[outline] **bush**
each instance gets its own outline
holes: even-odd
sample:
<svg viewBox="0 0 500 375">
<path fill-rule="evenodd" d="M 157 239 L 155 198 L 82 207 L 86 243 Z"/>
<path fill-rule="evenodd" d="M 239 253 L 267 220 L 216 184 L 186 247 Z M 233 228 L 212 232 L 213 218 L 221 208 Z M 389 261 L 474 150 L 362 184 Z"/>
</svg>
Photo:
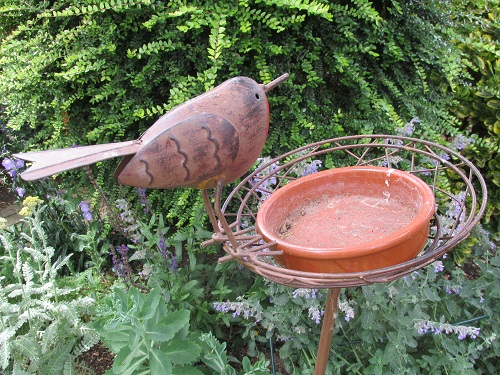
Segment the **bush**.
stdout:
<svg viewBox="0 0 500 375">
<path fill-rule="evenodd" d="M 458 73 L 457 53 L 448 36 L 454 9 L 450 0 L 445 5 L 440 1 L 402 3 L 395 1 L 374 3 L 364 0 L 331 2 L 321 1 L 242 1 L 236 2 L 194 1 L 187 5 L 175 2 L 169 5 L 149 0 L 117 0 L 100 2 L 88 0 L 76 3 L 67 1 L 37 2 L 13 2 L 4 9 L 0 29 L 3 39 L 0 49 L 0 114 L 8 129 L 14 130 L 25 143 L 11 146 L 12 151 L 30 150 L 109 142 L 136 138 L 162 114 L 182 102 L 213 87 L 231 76 L 246 75 L 265 83 L 285 72 L 291 73 L 288 83 L 271 93 L 272 125 L 264 154 L 275 155 L 314 141 L 347 134 L 370 133 L 392 133 L 409 119 L 418 116 L 423 127 L 422 136 L 443 143 L 442 135 L 454 136 L 457 121 L 447 113 L 448 95 L 440 90 L 440 82 L 452 82 Z M 174 191 L 155 193 L 150 198 L 165 213 L 168 221 L 180 225 L 191 224 L 200 203 L 196 193 L 179 189 Z M 116 197 L 117 185 L 108 178 L 116 161 L 100 162 L 96 174 L 97 181 Z M 73 171 L 64 177 L 75 182 Z"/>
<path fill-rule="evenodd" d="M 461 119 L 461 128 L 465 129 L 476 137 L 476 142 L 467 149 L 467 157 L 481 169 L 488 183 L 490 202 L 486 220 L 491 220 L 492 228 L 500 224 L 497 218 L 500 211 L 500 150 L 500 54 L 499 46 L 500 34 L 500 15 L 497 2 L 486 1 L 464 2 L 464 17 L 459 19 L 461 27 L 457 36 L 456 44 L 463 53 L 462 62 L 464 69 L 464 77 L 449 87 L 455 91 L 456 103 L 450 110 Z"/>
</svg>

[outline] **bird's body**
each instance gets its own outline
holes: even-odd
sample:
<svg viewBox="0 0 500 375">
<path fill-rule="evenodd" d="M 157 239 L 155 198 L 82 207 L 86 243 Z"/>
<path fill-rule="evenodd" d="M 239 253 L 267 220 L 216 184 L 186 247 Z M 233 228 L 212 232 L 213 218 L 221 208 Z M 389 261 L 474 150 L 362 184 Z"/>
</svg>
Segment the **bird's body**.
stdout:
<svg viewBox="0 0 500 375">
<path fill-rule="evenodd" d="M 288 75 L 284 75 L 266 86 L 257 83 L 250 78 L 238 77 L 230 79 L 211 90 L 176 107 L 157 120 L 138 140 L 109 144 L 79 147 L 75 148 L 15 154 L 15 157 L 34 162 L 33 166 L 20 176 L 27 180 L 35 180 L 60 172 L 116 157 L 123 157 L 114 175 L 121 184 L 138 187 L 155 188 L 192 187 L 204 189 L 216 187 L 217 181 L 227 184 L 235 180 L 248 171 L 260 154 L 267 138 L 270 114 L 266 92 L 287 79 Z"/>
</svg>

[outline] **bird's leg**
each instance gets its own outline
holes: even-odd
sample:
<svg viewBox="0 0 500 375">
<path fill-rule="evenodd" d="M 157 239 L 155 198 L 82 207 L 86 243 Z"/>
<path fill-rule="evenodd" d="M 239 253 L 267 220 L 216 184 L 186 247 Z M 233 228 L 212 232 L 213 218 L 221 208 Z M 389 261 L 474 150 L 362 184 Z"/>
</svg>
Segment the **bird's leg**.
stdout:
<svg viewBox="0 0 500 375">
<path fill-rule="evenodd" d="M 237 254 L 238 244 L 234 235 L 221 209 L 221 198 L 223 183 L 221 179 L 218 179 L 217 182 L 215 196 L 215 212 L 221 224 L 224 231 L 232 246 L 232 252 L 229 248 L 230 255 Z"/>
<path fill-rule="evenodd" d="M 210 221 L 213 227 L 214 233 L 219 234 L 220 233 L 220 229 L 212 204 L 211 204 L 207 189 L 202 189 L 202 195 L 204 204 L 209 216 Z"/>
</svg>

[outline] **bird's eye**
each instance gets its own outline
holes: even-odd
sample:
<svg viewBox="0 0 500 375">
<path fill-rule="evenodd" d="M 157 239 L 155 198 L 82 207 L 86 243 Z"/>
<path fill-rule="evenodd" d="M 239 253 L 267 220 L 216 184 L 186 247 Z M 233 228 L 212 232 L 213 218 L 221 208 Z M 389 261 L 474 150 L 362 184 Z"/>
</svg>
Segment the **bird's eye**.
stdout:
<svg viewBox="0 0 500 375">
<path fill-rule="evenodd" d="M 260 98 L 259 94 L 257 93 L 256 92 L 255 96 L 258 101 Z"/>
</svg>

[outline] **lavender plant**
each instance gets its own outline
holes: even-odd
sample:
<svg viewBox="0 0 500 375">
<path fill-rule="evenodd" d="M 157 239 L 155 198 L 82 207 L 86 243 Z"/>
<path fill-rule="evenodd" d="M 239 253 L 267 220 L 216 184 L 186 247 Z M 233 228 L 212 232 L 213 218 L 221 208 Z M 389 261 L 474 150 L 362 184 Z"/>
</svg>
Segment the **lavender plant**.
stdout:
<svg viewBox="0 0 500 375">
<path fill-rule="evenodd" d="M 445 255 L 424 269 L 387 284 L 346 289 L 341 296 L 332 356 L 335 360 L 329 365 L 328 374 L 353 373 L 406 373 L 410 374 L 431 373 L 488 373 L 495 370 L 494 358 L 498 356 L 500 347 L 496 342 L 495 328 L 500 322 L 493 309 L 499 306 L 497 293 L 485 295 L 486 284 L 490 287 L 500 278 L 496 248 L 487 231 L 478 226 L 470 241 L 462 245 L 481 257 L 468 263 L 456 263 L 457 258 Z M 318 342 L 326 291 L 311 289 L 293 289 L 277 285 L 258 278 L 246 294 L 234 294 L 213 302 L 213 309 L 219 313 L 218 318 L 227 325 L 243 325 L 242 337 L 249 342 L 249 353 L 255 355 L 270 338 L 276 340 L 280 353 L 290 373 L 310 373 Z M 454 223 L 464 214 L 462 204 L 467 197 L 462 193 L 449 197 L 437 197 L 448 200 L 440 212 L 444 235 L 453 235 Z M 317 171 L 322 164 L 306 158 L 293 171 L 298 177 Z M 274 190 L 278 177 L 277 173 L 267 184 L 258 174 L 253 183 L 258 185 L 263 198 Z M 458 150 L 472 141 L 458 135 L 453 141 L 452 147 Z M 416 118 L 399 130 L 408 136 L 419 122 Z M 263 170 L 262 175 L 276 171 L 275 165 Z M 400 158 L 391 160 L 392 165 L 409 162 Z M 449 187 L 450 182 L 440 177 L 439 184 Z M 433 162 L 422 158 L 422 163 Z M 445 159 L 450 155 L 441 155 Z"/>
<path fill-rule="evenodd" d="M 496 359 L 500 353 L 496 332 L 500 327 L 500 320 L 495 312 L 500 306 L 499 296 L 494 285 L 499 282 L 500 274 L 498 270 L 500 258 L 490 240 L 479 227 L 485 241 L 475 243 L 475 252 L 483 251 L 483 256 L 471 265 L 479 274 L 473 279 L 465 267 L 457 266 L 450 257 L 444 257 L 425 268 L 390 283 L 345 289 L 341 295 L 328 374 L 357 373 L 403 373 L 407 374 L 452 373 L 478 374 L 496 372 Z M 310 289 L 293 289 L 258 279 L 249 292 L 234 299 L 214 302 L 214 310 L 219 312 L 221 321 L 245 326 L 244 338 L 249 341 L 252 355 L 271 338 L 277 341 L 280 353 L 290 373 L 309 373 L 314 363 L 314 357 L 318 342 L 326 291 Z"/>
</svg>

